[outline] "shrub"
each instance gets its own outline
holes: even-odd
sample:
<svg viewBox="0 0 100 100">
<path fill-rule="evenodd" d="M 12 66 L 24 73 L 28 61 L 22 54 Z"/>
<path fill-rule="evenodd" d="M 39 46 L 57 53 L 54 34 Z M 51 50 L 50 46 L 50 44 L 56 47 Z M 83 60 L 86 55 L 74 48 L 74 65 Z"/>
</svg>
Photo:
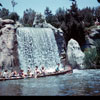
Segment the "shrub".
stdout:
<svg viewBox="0 0 100 100">
<path fill-rule="evenodd" d="M 100 65 L 100 39 L 97 39 L 95 43 L 96 47 L 97 55 L 96 64 L 99 65 Z"/>
<path fill-rule="evenodd" d="M 99 64 L 100 66 L 100 39 L 97 40 L 95 40 L 95 44 L 96 48 L 92 49 L 92 48 L 87 49 L 85 52 L 85 62 L 86 68 L 100 68 Z"/>
<path fill-rule="evenodd" d="M 10 14 L 9 17 L 11 19 L 15 21 L 15 22 L 19 20 L 19 15 L 16 13 L 14 12 Z"/>
<path fill-rule="evenodd" d="M 93 49 L 89 48 L 91 49 L 87 49 L 85 52 L 85 58 L 84 62 L 85 60 L 85 65 L 87 69 L 90 68 L 88 69 L 93 68 L 95 68 L 92 66 L 96 64 L 97 54 L 96 48 Z"/>
<path fill-rule="evenodd" d="M 25 26 L 33 27 L 32 26 L 35 18 L 36 12 L 30 8 L 31 9 L 26 9 L 24 12 L 24 14 L 22 20 L 22 24 Z"/>
<path fill-rule="evenodd" d="M 0 18 L 7 19 L 9 15 L 9 10 L 5 8 L 1 8 L 3 9 L 0 9 Z"/>
</svg>

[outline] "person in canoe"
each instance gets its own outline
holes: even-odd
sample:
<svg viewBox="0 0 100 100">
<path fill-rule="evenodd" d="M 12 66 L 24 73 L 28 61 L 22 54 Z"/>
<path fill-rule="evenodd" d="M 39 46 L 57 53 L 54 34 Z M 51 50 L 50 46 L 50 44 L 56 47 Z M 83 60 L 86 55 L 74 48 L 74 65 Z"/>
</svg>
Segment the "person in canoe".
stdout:
<svg viewBox="0 0 100 100">
<path fill-rule="evenodd" d="M 19 75 L 19 77 L 25 78 L 24 70 L 20 70 Z"/>
<path fill-rule="evenodd" d="M 45 76 L 46 72 L 45 67 L 42 67 L 41 70 L 41 74 Z"/>
<path fill-rule="evenodd" d="M 5 70 L 3 73 L 3 78 L 9 78 L 9 75 L 8 70 Z"/>
<path fill-rule="evenodd" d="M 60 70 L 60 64 L 58 62 L 57 67 L 55 70 L 55 72 L 59 72 Z"/>
<path fill-rule="evenodd" d="M 32 76 L 31 75 L 31 69 L 32 68 L 28 67 L 27 74 L 28 77 Z"/>
<path fill-rule="evenodd" d="M 38 66 L 36 66 L 34 72 L 34 77 L 37 78 L 37 76 L 41 74 L 39 68 L 38 70 Z"/>
<path fill-rule="evenodd" d="M 10 77 L 18 77 L 18 75 L 17 71 L 14 71 L 12 70 Z"/>
</svg>

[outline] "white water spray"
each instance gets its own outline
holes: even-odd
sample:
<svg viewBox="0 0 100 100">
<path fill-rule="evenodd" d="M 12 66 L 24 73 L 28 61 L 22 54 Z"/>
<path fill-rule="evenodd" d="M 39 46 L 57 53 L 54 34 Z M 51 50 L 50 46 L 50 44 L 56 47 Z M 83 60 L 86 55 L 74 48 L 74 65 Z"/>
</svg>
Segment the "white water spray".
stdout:
<svg viewBox="0 0 100 100">
<path fill-rule="evenodd" d="M 57 44 L 54 36 L 53 30 L 49 28 L 18 28 L 17 31 L 18 48 L 18 51 L 20 64 L 21 70 L 22 68 L 25 72 L 27 69 L 29 65 L 32 68 L 36 67 L 34 66 L 39 66 L 39 68 L 43 66 L 48 70 L 54 69 L 52 70 L 54 70 L 58 62 L 59 64 L 60 62 L 60 58 L 59 56 Z"/>
</svg>

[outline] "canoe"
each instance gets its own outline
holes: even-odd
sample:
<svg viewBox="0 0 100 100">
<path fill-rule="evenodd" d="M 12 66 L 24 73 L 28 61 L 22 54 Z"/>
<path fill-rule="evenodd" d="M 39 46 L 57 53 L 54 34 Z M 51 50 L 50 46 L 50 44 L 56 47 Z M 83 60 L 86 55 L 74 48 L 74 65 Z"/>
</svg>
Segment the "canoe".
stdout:
<svg viewBox="0 0 100 100">
<path fill-rule="evenodd" d="M 25 79 L 21 77 L 13 77 L 11 78 L 0 78 L 0 81 L 12 80 L 16 80 Z"/>
<path fill-rule="evenodd" d="M 65 71 L 55 72 L 49 73 L 44 75 L 40 75 L 36 77 L 38 78 L 44 77 L 53 76 L 64 75 L 65 74 L 72 73 L 72 70 L 63 70 Z"/>
<path fill-rule="evenodd" d="M 52 76 L 64 75 L 65 74 L 72 73 L 72 70 L 65 70 L 63 71 L 57 72 L 53 72 L 43 75 L 42 74 L 37 76 L 37 78 L 47 77 Z M 34 76 L 30 77 L 26 76 L 28 77 L 22 78 L 24 77 L 17 77 L 5 78 L 0 78 L 0 81 L 13 80 L 18 80 L 25 79 L 34 78 Z"/>
</svg>

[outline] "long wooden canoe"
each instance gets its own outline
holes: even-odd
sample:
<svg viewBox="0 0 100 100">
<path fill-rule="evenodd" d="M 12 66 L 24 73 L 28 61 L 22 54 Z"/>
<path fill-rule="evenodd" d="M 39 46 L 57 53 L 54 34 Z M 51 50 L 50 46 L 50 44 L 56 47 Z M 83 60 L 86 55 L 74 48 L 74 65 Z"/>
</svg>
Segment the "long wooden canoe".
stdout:
<svg viewBox="0 0 100 100">
<path fill-rule="evenodd" d="M 64 75 L 65 74 L 72 73 L 72 70 L 65 70 L 63 71 L 57 72 L 53 72 L 43 75 L 42 74 L 37 76 L 37 78 L 47 77 L 52 76 Z M 13 80 L 18 80 L 25 79 L 34 78 L 34 76 L 32 77 L 28 77 L 22 78 L 24 77 L 18 77 L 6 78 L 0 78 L 0 81 Z"/>
<path fill-rule="evenodd" d="M 70 73 L 72 73 L 72 70 L 68 71 L 69 70 L 65 70 L 63 71 L 57 72 L 49 73 L 45 75 L 41 75 L 37 76 L 38 78 L 51 76 L 55 76 L 62 75 Z"/>
</svg>

